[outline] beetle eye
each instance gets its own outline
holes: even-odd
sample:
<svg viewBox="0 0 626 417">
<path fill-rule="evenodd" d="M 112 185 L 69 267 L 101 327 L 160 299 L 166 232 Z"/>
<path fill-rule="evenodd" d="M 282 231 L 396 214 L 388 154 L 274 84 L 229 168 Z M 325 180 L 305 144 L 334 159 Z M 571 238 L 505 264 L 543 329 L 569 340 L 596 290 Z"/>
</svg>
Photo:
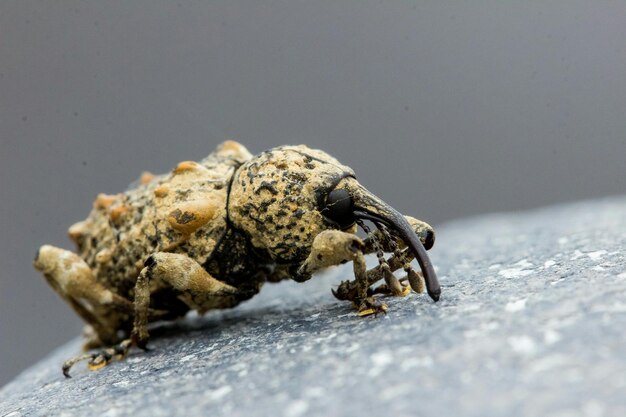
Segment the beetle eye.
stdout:
<svg viewBox="0 0 626 417">
<path fill-rule="evenodd" d="M 354 224 L 353 207 L 353 203 L 352 198 L 346 189 L 335 189 L 328 194 L 325 208 L 322 210 L 322 214 L 339 225 L 343 229 L 350 227 Z"/>
</svg>

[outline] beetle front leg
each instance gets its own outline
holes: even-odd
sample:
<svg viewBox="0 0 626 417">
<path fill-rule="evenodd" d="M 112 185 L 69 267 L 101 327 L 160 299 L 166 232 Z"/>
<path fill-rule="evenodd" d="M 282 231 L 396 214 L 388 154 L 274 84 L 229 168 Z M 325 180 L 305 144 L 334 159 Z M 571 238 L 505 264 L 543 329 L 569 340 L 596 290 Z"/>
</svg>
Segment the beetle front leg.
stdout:
<svg viewBox="0 0 626 417">
<path fill-rule="evenodd" d="M 409 281 L 411 287 L 418 293 L 424 292 L 424 280 L 421 273 L 417 272 L 411 267 L 410 262 L 412 259 L 411 255 L 406 250 L 389 258 L 386 262 L 388 271 L 392 273 L 401 268 L 407 272 L 407 276 L 399 281 Z M 357 290 L 360 286 L 356 281 L 343 281 L 333 293 L 335 297 L 341 300 L 352 300 L 356 296 Z M 379 265 L 367 271 L 367 278 L 364 280 L 368 288 L 377 282 L 385 278 L 386 273 L 383 265 Z M 385 283 L 374 289 L 368 291 L 368 295 L 377 294 L 407 296 L 406 287 L 403 286 L 403 290 L 401 294 L 397 294 L 391 291 L 389 284 Z"/>
<path fill-rule="evenodd" d="M 362 316 L 386 311 L 386 305 L 379 303 L 367 294 L 371 283 L 363 252 L 364 247 L 362 239 L 353 234 L 335 230 L 327 230 L 316 236 L 309 256 L 299 268 L 293 279 L 299 282 L 307 281 L 314 272 L 327 267 L 342 264 L 352 260 L 355 279 L 352 284 L 350 293 L 340 299 L 352 301 Z"/>
<path fill-rule="evenodd" d="M 178 298 L 190 308 L 202 314 L 209 310 L 232 307 L 242 300 L 251 297 L 249 293 L 231 286 L 213 277 L 199 264 L 187 255 L 163 252 L 157 252 L 147 258 L 136 282 L 135 291 L 135 313 L 132 337 L 134 343 L 141 348 L 144 348 L 149 338 L 148 329 L 151 282 L 159 286 L 171 287 L 179 292 Z"/>
<path fill-rule="evenodd" d="M 368 233 L 368 237 L 364 240 L 365 253 L 376 253 L 380 264 L 379 272 L 385 276 L 385 283 L 374 289 L 372 293 L 396 296 L 405 296 L 409 294 L 411 288 L 418 293 L 423 293 L 425 289 L 424 277 L 421 272 L 415 271 L 411 265 L 414 256 L 401 239 L 394 237 L 384 225 L 380 224 L 378 229 L 372 232 L 366 225 L 361 222 L 361 227 Z M 430 249 L 434 242 L 434 232 L 431 226 L 424 222 L 409 216 L 404 216 L 416 233 L 426 249 Z M 408 275 L 400 281 L 410 284 L 401 287 L 399 281 L 390 273 L 400 268 L 401 266 Z M 383 257 L 383 252 L 392 252 L 393 256 L 386 261 Z M 379 277 L 377 272 L 373 277 Z"/>
</svg>

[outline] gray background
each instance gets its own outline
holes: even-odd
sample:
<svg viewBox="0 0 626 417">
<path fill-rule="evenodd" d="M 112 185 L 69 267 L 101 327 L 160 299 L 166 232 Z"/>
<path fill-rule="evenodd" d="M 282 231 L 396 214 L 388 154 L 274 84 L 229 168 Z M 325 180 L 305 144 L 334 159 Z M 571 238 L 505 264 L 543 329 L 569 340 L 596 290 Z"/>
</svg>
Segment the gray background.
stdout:
<svg viewBox="0 0 626 417">
<path fill-rule="evenodd" d="M 120 192 L 144 170 L 164 172 L 181 160 L 202 158 L 224 139 L 236 138 L 254 152 L 285 143 L 303 143 L 326 150 L 356 170 L 361 182 L 400 210 L 437 224 L 451 218 L 483 212 L 520 209 L 564 201 L 624 192 L 626 141 L 626 7 L 621 1 L 489 2 L 254 1 L 172 2 L 36 2 L 20 0 L 0 3 L 0 257 L 0 386 L 42 355 L 80 331 L 82 324 L 30 266 L 35 251 L 43 242 L 71 248 L 65 232 L 70 224 L 85 217 L 97 192 Z"/>
</svg>

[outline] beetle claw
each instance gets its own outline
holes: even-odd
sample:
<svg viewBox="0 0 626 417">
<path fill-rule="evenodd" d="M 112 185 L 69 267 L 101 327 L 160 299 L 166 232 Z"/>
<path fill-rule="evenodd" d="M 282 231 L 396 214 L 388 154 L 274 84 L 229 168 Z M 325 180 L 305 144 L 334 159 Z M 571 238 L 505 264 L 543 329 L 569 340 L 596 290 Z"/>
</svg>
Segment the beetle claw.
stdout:
<svg viewBox="0 0 626 417">
<path fill-rule="evenodd" d="M 370 296 L 362 301 L 358 307 L 357 315 L 361 317 L 372 315 L 376 316 L 381 313 L 385 315 L 388 309 L 386 304 L 377 301 Z"/>
<path fill-rule="evenodd" d="M 84 354 L 70 359 L 65 362 L 62 367 L 62 372 L 66 378 L 72 378 L 69 372 L 76 363 L 86 360 L 88 360 L 87 366 L 91 370 L 101 369 L 115 360 L 121 360 L 127 355 L 128 351 L 133 344 L 132 339 L 125 339 L 120 343 L 112 347 L 104 349 L 98 353 Z"/>
</svg>

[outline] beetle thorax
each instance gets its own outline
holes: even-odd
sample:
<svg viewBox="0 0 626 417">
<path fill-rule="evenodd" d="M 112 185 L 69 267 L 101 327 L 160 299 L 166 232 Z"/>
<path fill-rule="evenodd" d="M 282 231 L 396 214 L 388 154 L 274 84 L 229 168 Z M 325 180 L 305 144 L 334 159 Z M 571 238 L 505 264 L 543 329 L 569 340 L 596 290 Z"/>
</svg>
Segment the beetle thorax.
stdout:
<svg viewBox="0 0 626 417">
<path fill-rule="evenodd" d="M 302 261 L 308 254 L 314 238 L 322 231 L 332 227 L 320 212 L 320 196 L 330 189 L 342 178 L 353 175 L 353 171 L 325 153 L 301 145 L 276 148 L 258 155 L 242 166 L 235 175 L 229 196 L 228 213 L 231 224 L 248 235 L 253 246 L 267 251 L 274 260 L 281 263 L 290 263 Z"/>
</svg>

